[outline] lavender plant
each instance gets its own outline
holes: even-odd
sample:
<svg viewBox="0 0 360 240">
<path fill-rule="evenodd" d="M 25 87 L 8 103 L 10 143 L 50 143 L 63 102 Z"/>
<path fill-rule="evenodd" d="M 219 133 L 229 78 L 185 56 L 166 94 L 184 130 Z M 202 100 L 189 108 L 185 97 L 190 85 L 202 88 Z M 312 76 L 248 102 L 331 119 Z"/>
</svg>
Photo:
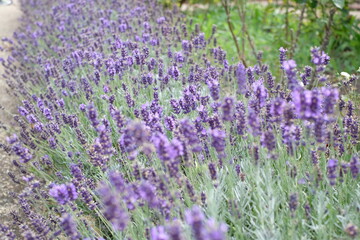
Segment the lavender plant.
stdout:
<svg viewBox="0 0 360 240">
<path fill-rule="evenodd" d="M 3 146 L 18 156 L 14 163 L 19 172 L 10 174 L 15 181 L 24 185 L 24 192 L 12 195 L 19 201 L 19 211 L 12 213 L 14 221 L 11 226 L 1 225 L 0 231 L 7 239 L 17 239 L 15 232 L 21 233 L 24 239 L 142 239 L 165 240 L 194 239 L 198 240 L 247 239 L 320 239 L 357 238 L 360 222 L 359 157 L 359 119 L 353 103 L 342 99 L 342 93 L 327 80 L 324 70 L 331 57 L 317 48 L 311 49 L 312 63 L 303 69 L 286 56 L 286 49 L 280 49 L 279 67 L 283 73 L 282 78 L 275 82 L 267 65 L 259 60 L 258 65 L 246 67 L 241 63 L 230 63 L 213 36 L 207 37 L 176 8 L 164 9 L 153 0 L 118 1 L 92 0 L 55 1 L 33 0 L 22 2 L 24 17 L 21 28 L 15 33 L 11 57 L 1 62 L 8 70 L 3 76 L 16 97 L 21 101 L 18 115 L 14 116 L 20 130 Z"/>
</svg>

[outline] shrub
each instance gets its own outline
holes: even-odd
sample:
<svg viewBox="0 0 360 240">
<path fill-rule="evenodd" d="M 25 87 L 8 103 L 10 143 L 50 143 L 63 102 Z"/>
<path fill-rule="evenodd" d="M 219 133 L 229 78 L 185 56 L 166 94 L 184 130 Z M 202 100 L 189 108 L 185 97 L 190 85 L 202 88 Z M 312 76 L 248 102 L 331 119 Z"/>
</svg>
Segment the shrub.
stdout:
<svg viewBox="0 0 360 240">
<path fill-rule="evenodd" d="M 226 52 L 213 44 L 213 36 L 206 38 L 197 25 L 193 31 L 188 28 L 186 20 L 176 7 L 171 10 L 164 10 L 154 1 L 50 1 L 34 0 L 23 2 L 24 20 L 20 29 L 16 34 L 12 54 L 4 64 L 9 69 L 4 76 L 22 103 L 15 118 L 20 128 L 19 133 L 8 139 L 8 146 L 19 157 L 14 163 L 25 176 L 22 181 L 27 187 L 18 195 L 19 211 L 14 214 L 14 226 L 1 228 L 4 234 L 14 239 L 12 229 L 18 227 L 25 239 L 51 239 L 64 236 L 69 239 L 252 239 L 305 237 L 315 239 L 341 238 L 347 235 L 356 236 L 359 223 L 359 161 L 356 154 L 359 149 L 358 117 L 353 102 L 342 100 L 341 92 L 330 84 L 324 72 L 330 58 L 318 48 L 311 49 L 312 63 L 303 69 L 286 56 L 286 49 L 281 49 L 281 65 L 282 77 L 276 84 L 267 65 L 260 60 L 257 65 L 245 68 L 241 63 L 230 65 L 226 58 Z M 351 75 L 344 83 L 344 89 L 356 79 Z"/>
</svg>

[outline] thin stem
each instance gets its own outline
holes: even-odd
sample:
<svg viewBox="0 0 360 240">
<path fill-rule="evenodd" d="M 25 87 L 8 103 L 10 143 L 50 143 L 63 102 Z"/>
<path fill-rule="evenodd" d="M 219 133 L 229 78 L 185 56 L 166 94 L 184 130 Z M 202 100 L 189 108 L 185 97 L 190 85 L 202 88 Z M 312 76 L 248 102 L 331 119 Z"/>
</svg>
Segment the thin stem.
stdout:
<svg viewBox="0 0 360 240">
<path fill-rule="evenodd" d="M 258 57 L 257 52 L 255 48 L 255 46 L 251 37 L 248 31 L 245 21 L 245 10 L 243 4 L 240 4 L 241 7 L 237 6 L 239 7 L 237 8 L 240 19 L 242 19 L 242 30 L 243 32 L 246 36 L 253 54 L 256 60 L 257 59 L 258 61 Z M 258 62 L 261 67 L 261 63 L 259 60 Z M 244 43 L 242 44 L 245 44 L 245 41 L 243 41 Z M 244 48 L 245 50 L 245 46 L 243 46 Z"/>
<path fill-rule="evenodd" d="M 292 58 L 294 54 L 295 50 L 297 46 L 298 40 L 301 33 L 301 29 L 303 24 L 304 15 L 306 7 L 306 4 L 303 4 L 302 6 L 301 13 L 299 18 L 299 22 L 296 34 L 295 33 L 295 37 L 293 41 L 290 53 L 290 58 Z"/>
<path fill-rule="evenodd" d="M 226 14 L 227 18 L 227 23 L 231 34 L 238 54 L 238 58 L 241 60 L 245 67 L 246 67 L 246 63 L 244 59 L 241 57 L 241 53 L 240 48 L 238 42 L 234 33 L 234 31 L 233 27 L 231 23 L 230 12 L 229 5 L 227 0 L 222 0 L 221 2 Z"/>
<path fill-rule="evenodd" d="M 238 9 L 240 17 L 242 24 L 242 32 L 241 36 L 242 40 L 242 58 L 245 59 L 245 39 L 244 35 L 246 31 L 246 15 L 245 6 L 246 2 L 244 3 L 243 1 L 245 0 L 239 0 L 241 1 L 240 6 Z"/>
<path fill-rule="evenodd" d="M 285 2 L 286 6 L 284 7 L 286 7 L 285 20 L 285 31 L 286 31 L 285 33 L 286 41 L 288 41 L 289 35 L 289 1 L 287 0 Z"/>
<path fill-rule="evenodd" d="M 256 50 L 255 47 L 255 46 L 251 37 L 250 36 L 250 35 L 247 29 L 245 29 L 247 37 L 249 43 L 253 54 L 257 60 L 260 67 L 262 66 L 260 65 L 262 65 L 260 60 L 258 59 L 258 55 Z"/>
<path fill-rule="evenodd" d="M 328 46 L 331 32 L 331 27 L 333 23 L 333 19 L 336 11 L 336 9 L 334 8 L 330 10 L 330 15 L 328 21 L 328 22 L 325 26 L 325 35 L 322 43 L 321 48 L 322 51 L 326 51 L 327 47 Z"/>
</svg>

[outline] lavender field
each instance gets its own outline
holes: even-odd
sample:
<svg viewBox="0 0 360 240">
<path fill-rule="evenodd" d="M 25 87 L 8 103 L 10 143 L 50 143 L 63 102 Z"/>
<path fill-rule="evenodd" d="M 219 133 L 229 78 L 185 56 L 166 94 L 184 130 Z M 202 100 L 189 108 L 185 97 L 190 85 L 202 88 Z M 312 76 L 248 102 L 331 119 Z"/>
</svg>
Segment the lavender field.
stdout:
<svg viewBox="0 0 360 240">
<path fill-rule="evenodd" d="M 24 16 L 13 41 L 6 38 L 1 43 L 11 44 L 12 56 L 0 61 L 8 69 L 3 76 L 20 104 L 15 119 L 17 126 L 1 147 L 17 156 L 14 163 L 18 171 L 9 174 L 15 183 L 23 186 L 23 192 L 10 194 L 18 203 L 18 209 L 12 213 L 13 223 L 0 225 L 0 239 L 119 239 L 184 240 L 269 239 L 357 239 L 360 225 L 359 102 L 353 99 L 356 73 L 337 75 L 336 85 L 327 74 L 327 66 L 332 59 L 318 46 L 307 49 L 310 61 L 303 67 L 289 56 L 287 47 L 278 49 L 278 69 L 271 69 L 258 53 L 256 65 L 248 66 L 241 61 L 227 58 L 227 53 L 217 42 L 215 25 L 211 35 L 205 35 L 196 24 L 177 7 L 166 8 L 155 0 L 72 0 L 68 1 L 22 0 Z M 272 72 L 282 72 L 276 78 Z"/>
</svg>

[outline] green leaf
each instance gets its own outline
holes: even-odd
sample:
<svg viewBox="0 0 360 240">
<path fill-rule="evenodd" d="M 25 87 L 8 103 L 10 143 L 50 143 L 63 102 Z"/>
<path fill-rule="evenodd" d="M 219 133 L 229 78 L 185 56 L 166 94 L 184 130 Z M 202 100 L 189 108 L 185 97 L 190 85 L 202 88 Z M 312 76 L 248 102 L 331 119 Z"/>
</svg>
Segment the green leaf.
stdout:
<svg viewBox="0 0 360 240">
<path fill-rule="evenodd" d="M 318 1 L 316 0 L 310 0 L 308 3 L 311 8 L 316 8 L 316 7 L 318 3 Z"/>
<path fill-rule="evenodd" d="M 342 9 L 344 7 L 345 1 L 346 0 L 332 0 L 335 6 L 339 8 L 340 9 Z"/>
</svg>

